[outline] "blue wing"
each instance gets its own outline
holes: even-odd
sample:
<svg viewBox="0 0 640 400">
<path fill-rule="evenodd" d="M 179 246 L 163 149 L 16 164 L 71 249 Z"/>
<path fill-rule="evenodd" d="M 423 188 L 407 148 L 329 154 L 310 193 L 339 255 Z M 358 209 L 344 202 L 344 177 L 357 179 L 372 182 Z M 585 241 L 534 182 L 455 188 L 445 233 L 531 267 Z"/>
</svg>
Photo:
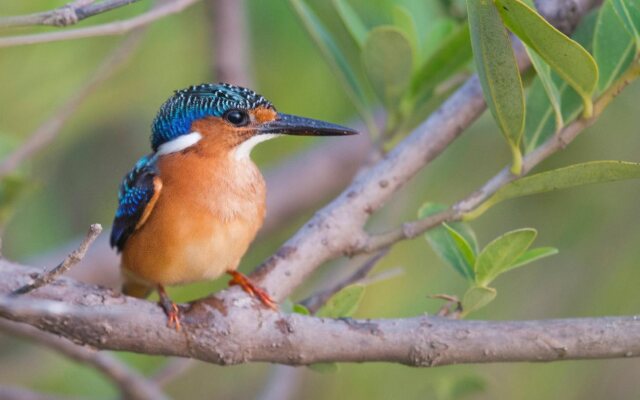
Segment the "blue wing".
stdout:
<svg viewBox="0 0 640 400">
<path fill-rule="evenodd" d="M 124 178 L 119 189 L 118 202 L 118 208 L 116 212 L 112 228 L 110 240 L 111 247 L 116 247 L 119 253 L 122 250 L 126 241 L 139 225 L 148 215 L 151 210 L 146 210 L 156 195 L 158 195 L 161 186 L 156 164 L 156 157 L 153 155 L 148 155 L 141 158 L 134 167 Z"/>
</svg>

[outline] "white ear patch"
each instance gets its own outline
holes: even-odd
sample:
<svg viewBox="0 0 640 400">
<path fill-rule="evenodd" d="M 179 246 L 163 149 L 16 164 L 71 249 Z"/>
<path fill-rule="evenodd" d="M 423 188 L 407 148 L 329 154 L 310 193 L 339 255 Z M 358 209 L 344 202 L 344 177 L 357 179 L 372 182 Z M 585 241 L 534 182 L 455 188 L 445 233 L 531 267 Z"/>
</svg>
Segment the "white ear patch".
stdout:
<svg viewBox="0 0 640 400">
<path fill-rule="evenodd" d="M 259 134 L 254 136 L 253 136 L 236 147 L 234 154 L 235 159 L 239 161 L 249 159 L 251 151 L 256 145 L 267 140 L 280 136 L 281 135 L 275 134 Z"/>
<path fill-rule="evenodd" d="M 185 135 L 181 135 L 172 140 L 168 142 L 164 143 L 158 147 L 157 154 L 158 156 L 172 153 L 180 151 L 192 146 L 198 142 L 202 139 L 202 135 L 198 132 L 192 132 Z"/>
</svg>

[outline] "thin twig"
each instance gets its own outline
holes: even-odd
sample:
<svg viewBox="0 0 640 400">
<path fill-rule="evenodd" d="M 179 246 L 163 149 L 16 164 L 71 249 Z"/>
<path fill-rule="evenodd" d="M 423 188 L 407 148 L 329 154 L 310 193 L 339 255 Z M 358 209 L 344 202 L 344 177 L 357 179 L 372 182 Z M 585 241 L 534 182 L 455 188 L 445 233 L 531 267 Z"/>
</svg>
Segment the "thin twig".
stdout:
<svg viewBox="0 0 640 400">
<path fill-rule="evenodd" d="M 75 250 L 57 266 L 49 271 L 42 274 L 35 278 L 33 282 L 17 289 L 11 294 L 18 295 L 25 294 L 51 283 L 61 275 L 66 272 L 82 260 L 90 246 L 102 231 L 102 226 L 99 224 L 92 224 L 85 238 L 77 249 Z"/>
<path fill-rule="evenodd" d="M 0 330 L 14 336 L 18 336 L 46 346 L 78 362 L 91 366 L 103 374 L 117 386 L 126 399 L 135 400 L 154 400 L 168 399 L 157 386 L 110 354 L 102 352 L 86 347 L 78 345 L 65 338 L 40 330 L 29 325 L 15 322 L 0 318 Z"/>
<path fill-rule="evenodd" d="M 44 148 L 55 139 L 64 125 L 75 113 L 79 106 L 83 104 L 87 96 L 94 92 L 99 86 L 116 72 L 127 62 L 141 41 L 145 30 L 141 29 L 130 34 L 115 50 L 109 54 L 83 86 L 76 92 L 53 113 L 51 117 L 41 124 L 20 147 L 11 153 L 4 159 L 0 161 L 0 179 L 8 175 L 23 162 Z"/>
<path fill-rule="evenodd" d="M 11 36 L 0 38 L 0 47 L 5 47 L 21 45 L 28 45 L 38 43 L 44 43 L 65 40 L 70 40 L 91 37 L 100 36 L 121 35 L 151 23 L 166 16 L 178 13 L 200 0 L 176 0 L 170 2 L 161 4 L 142 14 L 133 18 L 121 21 L 117 21 L 89 27 L 61 31 L 15 36 Z"/>
<path fill-rule="evenodd" d="M 53 10 L 25 15 L 4 17 L 0 19 L 0 28 L 15 27 L 21 27 L 39 25 L 45 25 L 59 27 L 64 27 L 75 24 L 87 18 L 131 4 L 141 0 L 105 0 L 95 4 L 95 0 L 76 0 Z"/>
<path fill-rule="evenodd" d="M 474 211 L 474 216 L 485 211 L 483 204 L 489 197 L 502 187 L 527 174 L 536 166 L 550 156 L 563 149 L 588 127 L 595 123 L 604 110 L 617 95 L 630 83 L 640 75 L 640 64 L 637 60 L 625 74 L 621 77 L 595 102 L 593 115 L 589 118 L 580 118 L 567 125 L 535 150 L 524 157 L 522 174 L 518 176 L 511 174 L 509 166 L 505 167 L 480 188 L 447 210 L 422 219 L 404 223 L 402 227 L 380 234 L 372 235 L 359 247 L 353 250 L 352 254 L 369 253 L 389 246 L 401 240 L 411 239 L 445 222 L 459 220 Z"/>
<path fill-rule="evenodd" d="M 301 302 L 313 315 L 335 294 L 346 287 L 352 284 L 357 283 L 366 278 L 368 274 L 375 266 L 388 252 L 390 248 L 384 248 L 360 266 L 354 273 L 332 287 L 321 291 L 309 297 Z"/>
</svg>

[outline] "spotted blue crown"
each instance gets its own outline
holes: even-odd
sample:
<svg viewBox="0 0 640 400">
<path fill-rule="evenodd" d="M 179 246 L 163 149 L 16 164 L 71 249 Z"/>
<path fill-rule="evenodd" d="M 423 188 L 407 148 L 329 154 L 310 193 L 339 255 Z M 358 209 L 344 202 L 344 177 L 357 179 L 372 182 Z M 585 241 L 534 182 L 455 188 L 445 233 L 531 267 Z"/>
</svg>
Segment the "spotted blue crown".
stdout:
<svg viewBox="0 0 640 400">
<path fill-rule="evenodd" d="M 181 135 L 188 134 L 194 121 L 209 116 L 221 117 L 228 111 L 232 109 L 240 109 L 247 110 L 261 107 L 273 108 L 272 104 L 262 96 L 249 89 L 224 83 L 216 84 L 201 84 L 177 91 L 161 107 L 152 125 L 151 145 L 155 152 L 161 144 L 172 140 Z"/>
</svg>

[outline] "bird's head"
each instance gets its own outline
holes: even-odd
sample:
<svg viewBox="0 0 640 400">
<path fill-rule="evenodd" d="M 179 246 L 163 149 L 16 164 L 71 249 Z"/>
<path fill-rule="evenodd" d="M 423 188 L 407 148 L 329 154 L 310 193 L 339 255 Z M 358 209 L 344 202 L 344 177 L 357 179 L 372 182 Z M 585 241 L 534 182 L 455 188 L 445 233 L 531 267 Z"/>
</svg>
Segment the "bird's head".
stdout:
<svg viewBox="0 0 640 400">
<path fill-rule="evenodd" d="M 178 91 L 162 105 L 152 125 L 151 146 L 160 155 L 181 151 L 196 145 L 216 151 L 232 151 L 238 158 L 247 157 L 255 144 L 279 135 L 334 136 L 344 136 L 358 133 L 352 129 L 318 120 L 279 113 L 269 101 L 252 90 L 224 83 L 197 85 Z"/>
</svg>

